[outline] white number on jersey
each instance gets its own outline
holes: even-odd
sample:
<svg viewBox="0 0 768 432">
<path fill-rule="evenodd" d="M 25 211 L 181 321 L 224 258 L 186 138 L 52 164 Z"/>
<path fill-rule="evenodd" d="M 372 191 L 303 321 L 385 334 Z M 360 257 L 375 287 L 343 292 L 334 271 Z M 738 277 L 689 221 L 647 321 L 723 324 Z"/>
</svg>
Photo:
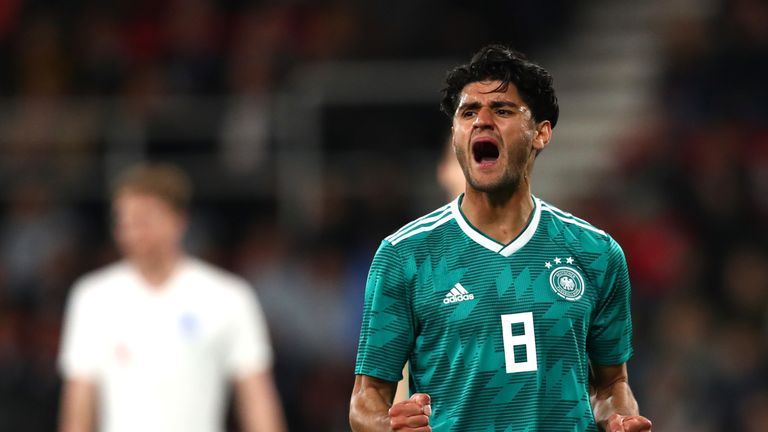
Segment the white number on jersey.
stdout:
<svg viewBox="0 0 768 432">
<path fill-rule="evenodd" d="M 537 371 L 537 366 L 536 345 L 532 312 L 524 312 L 526 313 L 507 314 L 501 315 L 504 348 L 505 354 L 506 372 L 511 373 Z M 515 356 L 515 346 L 525 346 L 526 352 L 526 357 L 525 361 L 516 361 Z M 523 323 L 524 334 L 518 335 L 513 335 L 513 324 L 518 324 Z"/>
</svg>

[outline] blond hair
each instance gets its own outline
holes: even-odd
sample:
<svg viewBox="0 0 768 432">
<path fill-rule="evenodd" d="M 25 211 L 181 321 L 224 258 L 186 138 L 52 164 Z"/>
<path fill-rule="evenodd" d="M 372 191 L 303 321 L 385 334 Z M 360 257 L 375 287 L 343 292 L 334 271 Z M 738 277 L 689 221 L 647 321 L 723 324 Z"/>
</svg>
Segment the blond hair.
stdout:
<svg viewBox="0 0 768 432">
<path fill-rule="evenodd" d="M 176 210 L 183 213 L 188 209 L 192 194 L 192 183 L 189 177 L 178 167 L 169 163 L 147 162 L 130 167 L 118 175 L 112 185 L 112 198 L 123 192 L 134 192 L 151 195 L 159 198 L 167 203 Z"/>
</svg>

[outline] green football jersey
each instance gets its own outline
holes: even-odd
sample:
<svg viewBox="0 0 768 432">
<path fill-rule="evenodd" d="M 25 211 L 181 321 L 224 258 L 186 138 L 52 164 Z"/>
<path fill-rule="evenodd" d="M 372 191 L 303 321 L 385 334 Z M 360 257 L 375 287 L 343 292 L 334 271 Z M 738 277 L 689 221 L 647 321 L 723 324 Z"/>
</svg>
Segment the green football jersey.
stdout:
<svg viewBox="0 0 768 432">
<path fill-rule="evenodd" d="M 401 380 L 404 362 L 410 361 L 410 390 L 431 395 L 433 412 L 430 423 L 434 431 L 597 431 L 588 394 L 589 361 L 603 366 L 625 363 L 632 355 L 629 278 L 625 258 L 619 245 L 605 232 L 534 197 L 535 208 L 524 231 L 508 245 L 498 243 L 473 227 L 460 210 L 462 195 L 453 202 L 410 223 L 385 239 L 376 253 L 367 281 L 363 319 L 355 372 L 391 381 Z"/>
</svg>

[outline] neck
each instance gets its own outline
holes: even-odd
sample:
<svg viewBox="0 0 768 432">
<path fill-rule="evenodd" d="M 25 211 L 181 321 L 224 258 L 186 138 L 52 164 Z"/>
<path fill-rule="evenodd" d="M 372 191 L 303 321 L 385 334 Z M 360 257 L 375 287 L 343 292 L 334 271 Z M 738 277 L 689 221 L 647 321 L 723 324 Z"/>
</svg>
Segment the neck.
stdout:
<svg viewBox="0 0 768 432">
<path fill-rule="evenodd" d="M 509 243 L 517 237 L 527 225 L 534 207 L 529 187 L 520 187 L 516 191 L 499 193 L 480 192 L 468 186 L 461 204 L 461 210 L 471 223 L 485 234 L 503 245 Z"/>
<path fill-rule="evenodd" d="M 181 259 L 181 253 L 177 251 L 155 255 L 151 257 L 130 258 L 131 263 L 135 266 L 142 277 L 152 288 L 160 288 L 170 279 Z"/>
</svg>

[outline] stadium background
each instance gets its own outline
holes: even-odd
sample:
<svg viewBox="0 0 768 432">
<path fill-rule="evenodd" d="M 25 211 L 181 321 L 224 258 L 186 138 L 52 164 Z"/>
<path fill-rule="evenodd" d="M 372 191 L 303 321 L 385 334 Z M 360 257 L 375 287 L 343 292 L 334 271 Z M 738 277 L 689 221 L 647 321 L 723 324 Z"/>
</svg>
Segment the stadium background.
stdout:
<svg viewBox="0 0 768 432">
<path fill-rule="evenodd" d="M 115 1 L 109 6 L 89 0 L 3 0 L 0 4 L 0 412 L 0 431 L 54 431 L 60 382 L 55 366 L 63 305 L 74 278 L 117 257 L 109 236 L 108 179 L 125 165 L 147 158 L 175 161 L 192 174 L 197 190 L 188 245 L 192 251 L 251 280 L 268 315 L 277 355 L 276 376 L 292 431 L 345 431 L 365 272 L 379 240 L 406 221 L 445 202 L 434 171 L 450 123 L 438 112 L 439 88 L 446 67 L 464 60 L 483 43 L 510 42 L 553 71 L 563 113 L 551 146 L 538 160 L 534 193 L 608 230 L 625 248 L 632 278 L 637 355 L 629 364 L 631 382 L 645 415 L 654 420 L 655 430 L 763 430 L 768 422 L 768 250 L 766 246 L 768 192 L 768 5 L 763 0 L 587 1 L 308 1 Z"/>
</svg>

